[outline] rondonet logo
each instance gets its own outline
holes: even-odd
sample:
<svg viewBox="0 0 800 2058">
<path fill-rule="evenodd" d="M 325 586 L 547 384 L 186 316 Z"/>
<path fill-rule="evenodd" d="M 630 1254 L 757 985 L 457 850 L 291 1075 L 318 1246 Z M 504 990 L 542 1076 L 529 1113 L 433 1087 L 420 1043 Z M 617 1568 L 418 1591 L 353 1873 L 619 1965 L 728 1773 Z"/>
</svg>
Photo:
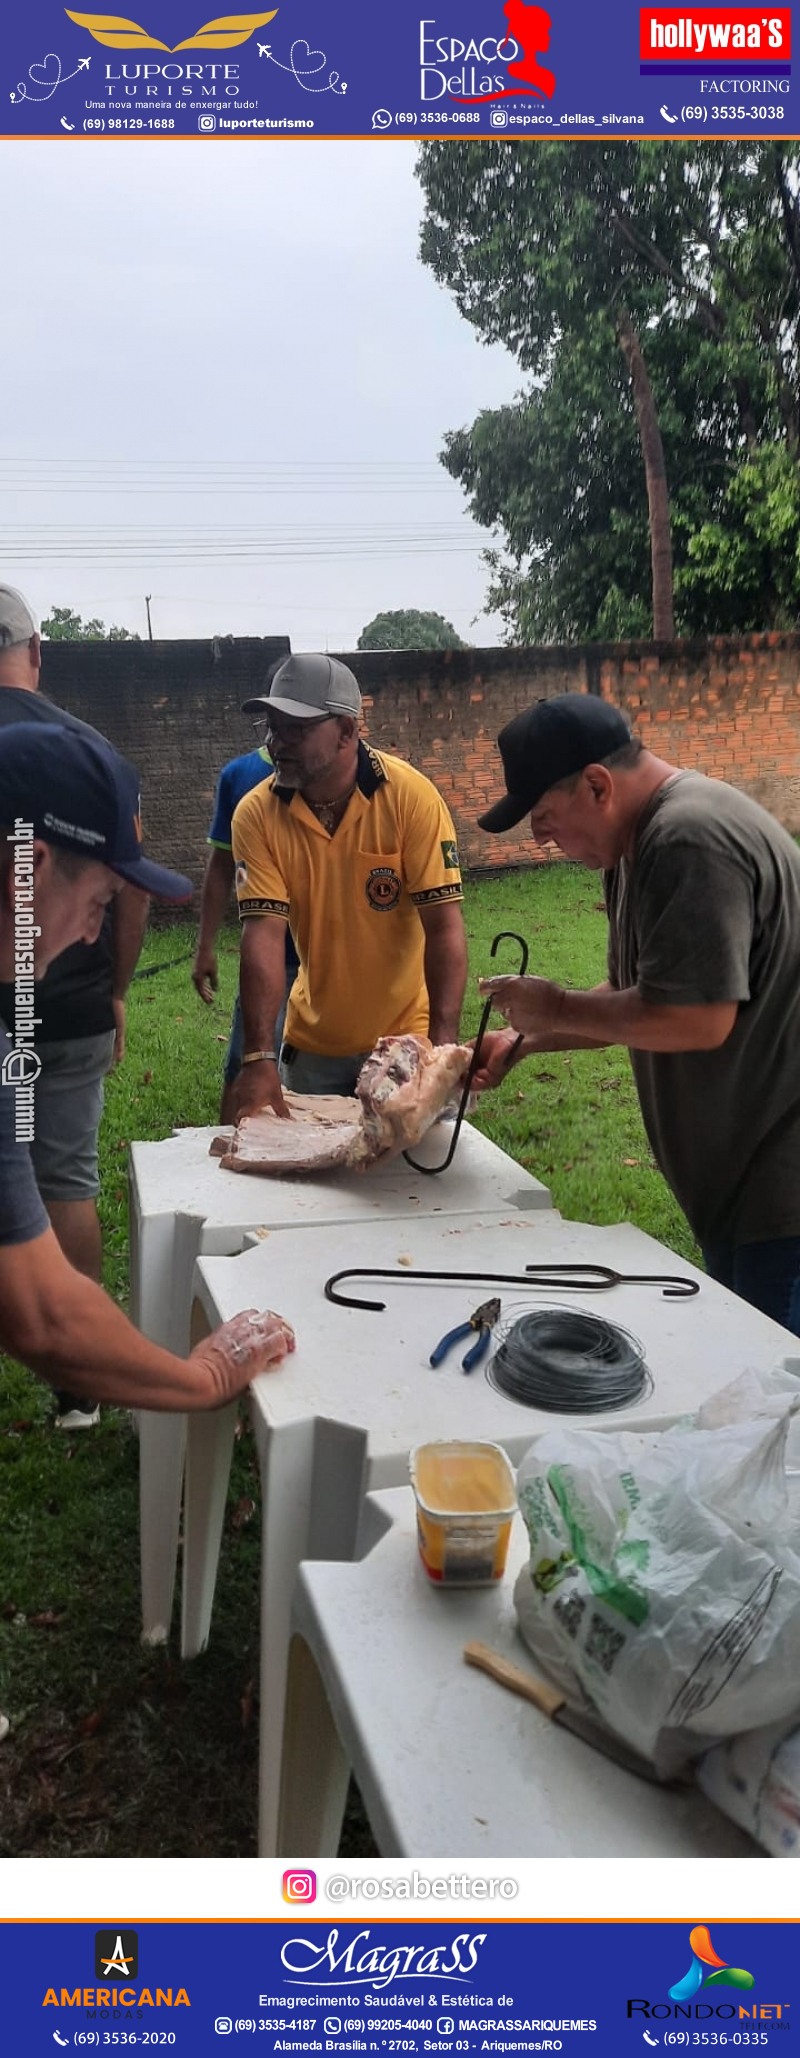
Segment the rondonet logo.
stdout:
<svg viewBox="0 0 800 2058">
<path fill-rule="evenodd" d="M 653 2001 L 643 1998 L 629 1998 L 626 2010 L 628 2019 L 639 2017 L 656 2020 L 686 2019 L 704 2021 L 714 2018 L 752 2022 L 782 2021 L 786 2028 L 791 2003 L 761 2000 L 744 2002 L 733 1998 L 717 2001 L 715 1995 L 720 1988 L 732 1988 L 748 1992 L 755 1987 L 755 1977 L 749 1970 L 733 1966 L 720 1955 L 712 1942 L 708 1926 L 699 1924 L 692 1927 L 689 1934 L 691 1957 L 688 1970 L 668 1988 L 669 2001 Z"/>
</svg>

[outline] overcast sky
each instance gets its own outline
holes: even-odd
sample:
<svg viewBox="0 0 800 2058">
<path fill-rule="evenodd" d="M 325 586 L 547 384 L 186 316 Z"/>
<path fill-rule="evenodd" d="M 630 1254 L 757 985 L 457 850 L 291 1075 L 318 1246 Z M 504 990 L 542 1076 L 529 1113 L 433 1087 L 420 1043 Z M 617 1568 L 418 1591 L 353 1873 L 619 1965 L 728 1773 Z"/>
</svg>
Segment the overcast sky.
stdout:
<svg viewBox="0 0 800 2058">
<path fill-rule="evenodd" d="M 498 641 L 500 623 L 482 612 L 487 577 L 478 555 L 483 537 L 465 512 L 463 493 L 436 462 L 444 431 L 513 396 L 520 372 L 505 351 L 485 348 L 417 257 L 421 201 L 410 143 L 16 143 L 2 142 L 4 208 L 4 383 L 6 399 L 0 577 L 22 586 L 40 614 L 56 603 L 146 633 L 145 593 L 149 593 L 156 637 L 288 633 L 295 648 L 353 648 L 362 627 L 378 610 L 416 606 L 440 610 L 473 643 Z"/>
</svg>

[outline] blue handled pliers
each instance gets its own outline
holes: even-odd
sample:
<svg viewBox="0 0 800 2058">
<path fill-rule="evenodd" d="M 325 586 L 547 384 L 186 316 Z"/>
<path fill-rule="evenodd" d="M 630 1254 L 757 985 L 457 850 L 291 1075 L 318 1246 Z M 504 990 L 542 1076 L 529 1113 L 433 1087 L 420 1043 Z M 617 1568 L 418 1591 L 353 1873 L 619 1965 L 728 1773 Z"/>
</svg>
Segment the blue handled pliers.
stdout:
<svg viewBox="0 0 800 2058">
<path fill-rule="evenodd" d="M 466 1353 L 462 1361 L 462 1370 L 466 1373 L 471 1372 L 489 1350 L 491 1329 L 498 1319 L 501 1305 L 499 1298 L 492 1298 L 480 1305 L 468 1320 L 445 1334 L 430 1355 L 429 1364 L 434 1367 L 440 1364 L 451 1347 L 474 1332 L 478 1332 L 477 1339 Z"/>
</svg>

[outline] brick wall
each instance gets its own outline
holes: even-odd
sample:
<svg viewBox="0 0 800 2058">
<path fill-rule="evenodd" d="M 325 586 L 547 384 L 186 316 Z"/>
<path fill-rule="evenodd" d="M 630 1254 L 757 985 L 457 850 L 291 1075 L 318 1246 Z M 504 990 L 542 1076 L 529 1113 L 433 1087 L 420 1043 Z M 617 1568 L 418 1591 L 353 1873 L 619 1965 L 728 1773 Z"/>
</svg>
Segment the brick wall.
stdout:
<svg viewBox="0 0 800 2058">
<path fill-rule="evenodd" d="M 800 832 L 800 634 L 703 639 L 658 646 L 648 643 L 407 653 L 342 653 L 363 686 L 366 732 L 375 746 L 408 758 L 434 780 L 454 813 L 464 864 L 475 870 L 526 863 L 538 855 L 527 832 L 490 838 L 475 827 L 475 818 L 502 790 L 496 732 L 533 699 L 572 690 L 600 693 L 620 706 L 647 745 L 668 759 L 728 780 L 750 792 L 795 832 Z M 240 713 L 241 700 L 264 689 L 276 661 L 288 650 L 288 639 L 223 639 L 206 642 L 45 644 L 42 687 L 50 696 L 103 731 L 141 770 L 146 843 L 151 854 L 200 880 L 217 771 L 223 762 L 254 744 L 249 718 Z"/>
</svg>

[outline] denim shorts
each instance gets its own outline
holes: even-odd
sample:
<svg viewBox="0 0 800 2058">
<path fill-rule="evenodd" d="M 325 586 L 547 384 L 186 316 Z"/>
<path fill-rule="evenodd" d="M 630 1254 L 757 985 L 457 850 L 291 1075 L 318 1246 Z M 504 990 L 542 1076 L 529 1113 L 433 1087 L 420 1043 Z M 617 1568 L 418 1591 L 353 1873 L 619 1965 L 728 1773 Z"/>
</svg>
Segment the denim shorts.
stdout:
<svg viewBox="0 0 800 2058">
<path fill-rule="evenodd" d="M 283 1088 L 306 1094 L 329 1094 L 352 1095 L 358 1075 L 369 1053 L 365 1051 L 348 1056 L 334 1057 L 305 1051 L 285 1042 L 282 1046 L 279 1069 L 280 1083 Z"/>
<path fill-rule="evenodd" d="M 112 1064 L 115 1034 L 113 1029 L 94 1036 L 39 1043 L 37 1052 L 42 1068 L 34 1089 L 34 1138 L 30 1147 L 36 1181 L 44 1203 L 96 1199 L 100 1189 L 98 1166 L 98 1132 L 104 1104 L 104 1079 Z"/>
</svg>

